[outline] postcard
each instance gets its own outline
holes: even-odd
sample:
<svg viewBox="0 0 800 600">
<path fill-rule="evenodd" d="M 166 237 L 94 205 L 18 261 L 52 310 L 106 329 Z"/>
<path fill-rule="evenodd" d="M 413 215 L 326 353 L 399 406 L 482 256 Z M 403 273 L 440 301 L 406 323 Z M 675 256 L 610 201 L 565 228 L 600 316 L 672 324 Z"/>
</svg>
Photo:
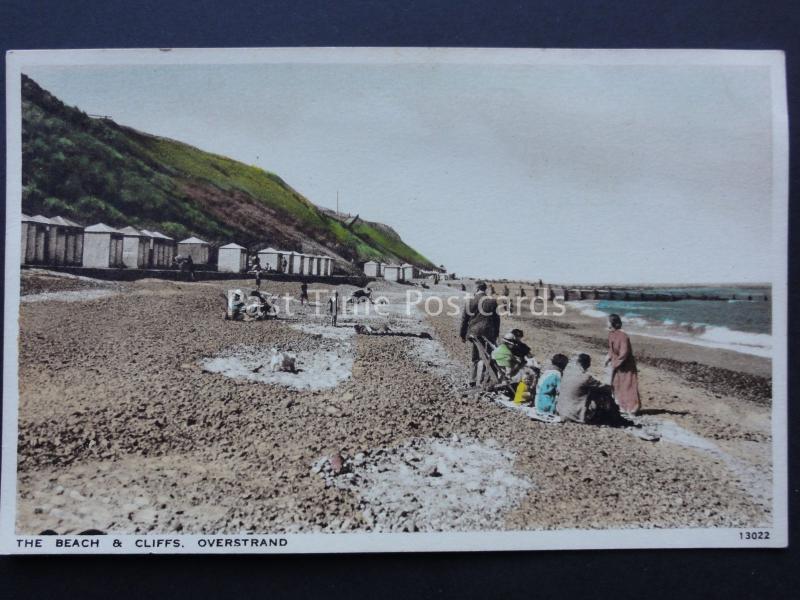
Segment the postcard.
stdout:
<svg viewBox="0 0 800 600">
<path fill-rule="evenodd" d="M 4 366 L 0 551 L 14 554 L 213 553 L 297 553 L 786 546 L 787 542 L 787 285 L 788 133 L 784 55 L 773 51 L 591 50 L 398 48 L 16 50 L 7 54 L 7 162 Z"/>
</svg>

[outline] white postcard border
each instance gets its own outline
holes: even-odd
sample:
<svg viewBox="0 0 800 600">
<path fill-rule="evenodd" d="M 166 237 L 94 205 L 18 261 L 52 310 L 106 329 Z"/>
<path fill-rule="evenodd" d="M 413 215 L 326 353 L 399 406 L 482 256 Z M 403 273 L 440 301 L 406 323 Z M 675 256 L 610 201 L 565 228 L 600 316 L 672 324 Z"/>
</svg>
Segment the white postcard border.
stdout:
<svg viewBox="0 0 800 600">
<path fill-rule="evenodd" d="M 614 50 L 429 48 L 253 48 L 221 49 L 200 49 L 9 50 L 6 57 L 6 113 L 7 139 L 6 232 L 2 473 L 0 480 L 0 554 L 132 554 L 305 553 L 592 549 L 784 547 L 788 544 L 787 352 L 788 312 L 788 124 L 784 53 L 779 51 L 695 50 Z M 433 533 L 367 533 L 244 535 L 125 535 L 82 536 L 19 536 L 15 533 L 18 390 L 18 355 L 20 272 L 21 168 L 21 72 L 26 66 L 233 64 L 258 63 L 314 63 L 391 64 L 420 62 L 447 64 L 627 65 L 741 65 L 771 68 L 773 131 L 772 243 L 773 247 L 773 389 L 772 412 L 773 485 L 773 524 L 771 528 L 737 529 L 722 528 L 493 531 Z M 747 539 L 743 536 L 754 531 L 769 532 L 769 539 Z M 166 540 L 179 540 L 179 547 Z"/>
</svg>

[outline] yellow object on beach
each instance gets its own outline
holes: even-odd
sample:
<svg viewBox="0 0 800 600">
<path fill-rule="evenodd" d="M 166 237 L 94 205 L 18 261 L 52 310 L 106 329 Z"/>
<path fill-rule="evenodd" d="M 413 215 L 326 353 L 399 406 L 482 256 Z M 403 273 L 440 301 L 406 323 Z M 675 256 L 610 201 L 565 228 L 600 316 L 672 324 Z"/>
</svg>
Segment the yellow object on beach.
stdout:
<svg viewBox="0 0 800 600">
<path fill-rule="evenodd" d="M 525 397 L 528 388 L 524 381 L 520 381 L 517 386 L 513 402 L 517 405 L 521 405 Z"/>
</svg>

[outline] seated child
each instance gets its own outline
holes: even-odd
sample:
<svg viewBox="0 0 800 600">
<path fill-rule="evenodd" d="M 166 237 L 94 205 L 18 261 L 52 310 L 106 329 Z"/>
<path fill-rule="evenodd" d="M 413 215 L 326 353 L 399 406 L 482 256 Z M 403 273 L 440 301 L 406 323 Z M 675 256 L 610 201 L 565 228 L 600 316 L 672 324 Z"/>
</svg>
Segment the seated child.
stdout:
<svg viewBox="0 0 800 600">
<path fill-rule="evenodd" d="M 564 355 L 559 353 L 554 355 L 551 360 L 551 366 L 544 371 L 539 379 L 536 389 L 535 406 L 537 411 L 545 413 L 554 414 L 556 409 L 557 400 L 561 382 L 561 377 L 564 369 L 570 360 Z"/>
</svg>

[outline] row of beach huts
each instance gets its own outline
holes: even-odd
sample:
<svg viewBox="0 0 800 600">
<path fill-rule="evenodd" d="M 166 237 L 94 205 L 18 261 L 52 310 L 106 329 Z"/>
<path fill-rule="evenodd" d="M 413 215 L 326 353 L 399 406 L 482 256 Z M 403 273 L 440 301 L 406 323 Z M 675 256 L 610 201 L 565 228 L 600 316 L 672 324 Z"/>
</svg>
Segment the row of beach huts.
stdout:
<svg viewBox="0 0 800 600">
<path fill-rule="evenodd" d="M 21 265 L 74 266 L 97 268 L 163 269 L 172 267 L 176 256 L 191 257 L 194 264 L 199 267 L 211 265 L 211 244 L 194 236 L 177 242 L 172 238 L 157 231 L 127 227 L 117 229 L 101 223 L 85 227 L 65 217 L 23 216 L 21 222 Z M 281 273 L 320 276 L 332 276 L 334 259 L 330 257 L 266 248 L 257 252 L 262 269 Z M 247 249 L 235 242 L 217 248 L 217 270 L 223 272 L 245 272 L 249 270 Z"/>
<path fill-rule="evenodd" d="M 376 278 L 382 278 L 391 281 L 409 281 L 420 278 L 436 280 L 443 275 L 443 271 L 433 270 L 424 270 L 408 263 L 399 265 L 395 264 L 372 261 L 367 261 L 363 267 L 363 271 L 366 276 Z"/>
</svg>

